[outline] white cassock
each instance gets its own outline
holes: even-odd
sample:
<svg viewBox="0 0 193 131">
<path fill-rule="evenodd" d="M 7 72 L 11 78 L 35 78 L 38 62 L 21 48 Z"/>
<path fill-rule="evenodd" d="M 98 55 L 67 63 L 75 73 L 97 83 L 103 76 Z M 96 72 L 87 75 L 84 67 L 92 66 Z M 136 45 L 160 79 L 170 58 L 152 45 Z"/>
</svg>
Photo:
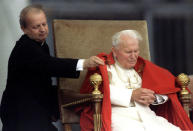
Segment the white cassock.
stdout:
<svg viewBox="0 0 193 131">
<path fill-rule="evenodd" d="M 136 102 L 130 102 L 133 89 L 140 88 L 141 88 L 141 85 L 142 81 L 140 77 L 137 72 L 133 69 L 125 69 L 121 68 L 119 64 L 117 62 L 113 65 L 109 65 L 111 66 L 107 68 L 108 70 L 110 85 L 110 96 L 112 107 L 112 124 L 111 122 L 112 131 L 165 131 L 180 131 L 180 128 L 170 123 L 164 118 L 156 115 L 148 106 L 144 106 Z"/>
</svg>

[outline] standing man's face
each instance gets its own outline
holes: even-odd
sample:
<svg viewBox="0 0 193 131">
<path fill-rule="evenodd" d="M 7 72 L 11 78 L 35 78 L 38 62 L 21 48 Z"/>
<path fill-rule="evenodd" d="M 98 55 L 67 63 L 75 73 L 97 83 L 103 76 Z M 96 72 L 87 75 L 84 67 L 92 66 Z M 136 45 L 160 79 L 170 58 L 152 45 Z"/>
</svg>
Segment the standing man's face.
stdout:
<svg viewBox="0 0 193 131">
<path fill-rule="evenodd" d="M 37 12 L 30 11 L 32 12 L 28 12 L 25 21 L 26 19 L 26 28 L 22 27 L 23 32 L 26 34 L 32 39 L 38 42 L 44 42 L 48 35 L 48 26 L 46 17 L 43 11 Z"/>
<path fill-rule="evenodd" d="M 112 50 L 113 53 L 119 63 L 123 68 L 128 69 L 133 68 L 137 62 L 137 61 L 139 54 L 139 47 L 138 42 L 139 42 L 138 40 L 131 37 L 130 37 L 123 35 L 122 35 L 120 39 L 122 39 L 122 41 L 117 47 L 113 47 Z"/>
</svg>

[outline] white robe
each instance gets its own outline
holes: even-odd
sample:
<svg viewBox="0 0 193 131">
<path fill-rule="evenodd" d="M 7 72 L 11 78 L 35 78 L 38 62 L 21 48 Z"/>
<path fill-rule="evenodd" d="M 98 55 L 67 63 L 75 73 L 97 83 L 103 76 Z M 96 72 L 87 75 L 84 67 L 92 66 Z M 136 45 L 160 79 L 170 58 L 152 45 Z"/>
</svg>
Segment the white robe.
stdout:
<svg viewBox="0 0 193 131">
<path fill-rule="evenodd" d="M 121 68 L 119 64 L 117 62 L 106 69 L 108 69 L 109 80 L 110 82 L 110 96 L 112 107 L 112 124 L 111 122 L 112 131 L 165 131 L 180 131 L 180 128 L 175 126 L 167 121 L 165 118 L 158 116 L 147 106 L 142 105 L 136 102 L 130 102 L 133 89 L 134 88 L 141 88 L 141 85 L 142 81 L 140 77 L 134 69 L 130 69 L 128 70 Z M 128 88 L 133 88 L 131 89 Z"/>
</svg>

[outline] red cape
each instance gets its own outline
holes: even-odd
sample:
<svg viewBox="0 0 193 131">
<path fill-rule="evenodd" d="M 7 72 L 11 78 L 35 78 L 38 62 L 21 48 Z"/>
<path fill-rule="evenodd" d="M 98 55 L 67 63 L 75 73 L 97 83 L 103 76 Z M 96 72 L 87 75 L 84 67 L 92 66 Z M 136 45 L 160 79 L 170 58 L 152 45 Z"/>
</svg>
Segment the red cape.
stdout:
<svg viewBox="0 0 193 131">
<path fill-rule="evenodd" d="M 175 87 L 175 78 L 171 73 L 164 69 L 157 66 L 149 61 L 143 59 L 143 58 L 139 57 L 137 63 L 134 68 L 142 78 L 142 88 L 146 88 L 150 89 L 154 91 L 158 94 L 164 94 L 168 96 L 169 97 L 169 101 L 164 104 L 156 106 L 157 107 L 153 110 L 157 113 L 156 114 L 165 118 L 170 122 L 179 127 L 183 130 L 193 130 L 193 125 L 182 106 L 178 99 L 177 95 L 176 93 L 181 90 L 180 89 Z M 115 63 L 111 52 L 109 55 L 102 53 L 98 55 L 101 59 L 103 59 L 106 65 L 102 66 L 99 66 L 99 68 L 90 68 L 87 73 L 86 78 L 83 83 L 82 87 L 80 91 L 82 93 L 88 93 L 92 92 L 93 88 L 90 86 L 89 81 L 89 77 L 96 72 L 100 73 L 102 76 L 103 81 L 101 85 L 100 84 L 100 89 L 104 96 L 102 106 L 102 130 L 107 131 L 111 131 L 111 110 L 110 93 L 108 75 L 107 70 L 107 66 Z M 85 105 L 81 114 L 80 120 L 80 124 L 82 131 L 89 131 L 93 130 L 93 112 L 90 105 Z"/>
</svg>

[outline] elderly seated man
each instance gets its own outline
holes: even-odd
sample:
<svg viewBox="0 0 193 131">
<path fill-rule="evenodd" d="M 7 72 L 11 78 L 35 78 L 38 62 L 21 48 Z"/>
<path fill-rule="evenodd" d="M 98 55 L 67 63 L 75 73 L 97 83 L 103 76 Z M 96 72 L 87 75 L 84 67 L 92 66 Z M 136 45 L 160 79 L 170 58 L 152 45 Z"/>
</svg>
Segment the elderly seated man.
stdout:
<svg viewBox="0 0 193 131">
<path fill-rule="evenodd" d="M 189 130 L 193 130 L 193 125 L 184 110 L 177 98 L 177 93 L 180 89 L 175 87 L 175 77 L 169 72 L 163 68 L 159 67 L 147 60 L 146 60 L 139 56 L 139 46 L 141 39 L 141 35 L 137 31 L 133 30 L 124 30 L 117 33 L 112 37 L 112 44 L 113 42 L 112 51 L 110 54 L 101 53 L 98 56 L 103 59 L 106 64 L 97 68 L 90 68 L 88 71 L 87 76 L 85 80 L 81 89 L 81 93 L 86 93 L 91 92 L 91 88 L 89 84 L 89 76 L 96 72 L 100 73 L 102 75 L 103 81 L 100 88 L 104 95 L 102 107 L 102 130 L 109 131 L 126 131 L 130 130 L 143 131 L 172 131 Z M 93 113 L 90 105 L 85 105 L 81 113 L 80 124 L 82 131 L 88 131 L 93 129 L 93 120 L 92 115 Z"/>
</svg>

